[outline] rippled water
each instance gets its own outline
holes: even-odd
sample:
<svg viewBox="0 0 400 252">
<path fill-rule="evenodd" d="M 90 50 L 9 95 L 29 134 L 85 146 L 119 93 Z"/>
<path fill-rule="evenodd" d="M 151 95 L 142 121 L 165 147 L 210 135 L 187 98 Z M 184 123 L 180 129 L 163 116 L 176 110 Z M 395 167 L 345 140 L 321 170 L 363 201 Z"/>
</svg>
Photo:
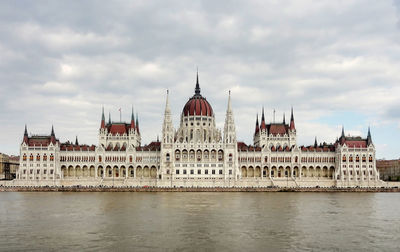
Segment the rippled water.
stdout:
<svg viewBox="0 0 400 252">
<path fill-rule="evenodd" d="M 153 251 L 334 251 L 400 251 L 400 194 L 396 193 L 204 193 L 54 193 L 16 193 L 0 193 L 0 250 L 71 250 L 80 251 L 84 250 Z"/>
</svg>

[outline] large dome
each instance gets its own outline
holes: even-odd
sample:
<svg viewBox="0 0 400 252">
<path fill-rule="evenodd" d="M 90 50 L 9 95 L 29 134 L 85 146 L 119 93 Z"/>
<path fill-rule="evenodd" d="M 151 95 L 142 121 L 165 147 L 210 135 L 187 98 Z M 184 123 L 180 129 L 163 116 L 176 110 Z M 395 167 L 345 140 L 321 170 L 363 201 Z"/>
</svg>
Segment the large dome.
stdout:
<svg viewBox="0 0 400 252">
<path fill-rule="evenodd" d="M 186 104 L 183 109 L 183 116 L 213 116 L 213 111 L 211 106 L 205 98 L 200 95 L 194 95 Z"/>
<path fill-rule="evenodd" d="M 208 102 L 200 93 L 200 88 L 199 84 L 198 73 L 197 76 L 195 92 L 194 96 L 190 98 L 188 102 L 185 105 L 182 112 L 183 116 L 208 116 L 212 117 L 213 115 L 213 111 L 211 106 Z"/>
</svg>

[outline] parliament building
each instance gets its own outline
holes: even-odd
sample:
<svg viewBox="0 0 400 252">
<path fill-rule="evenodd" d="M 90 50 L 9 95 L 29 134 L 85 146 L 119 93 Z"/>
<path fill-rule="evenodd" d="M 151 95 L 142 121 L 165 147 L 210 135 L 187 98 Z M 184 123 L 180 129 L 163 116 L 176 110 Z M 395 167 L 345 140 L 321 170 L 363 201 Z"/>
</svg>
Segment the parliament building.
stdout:
<svg viewBox="0 0 400 252">
<path fill-rule="evenodd" d="M 331 144 L 315 144 L 308 146 L 298 146 L 293 108 L 288 124 L 285 119 L 278 123 L 267 123 L 263 111 L 260 120 L 257 115 L 252 145 L 237 141 L 234 117 L 230 91 L 228 96 L 224 127 L 222 131 L 216 127 L 216 119 L 211 105 L 201 93 L 198 74 L 194 94 L 184 105 L 180 118 L 179 128 L 175 129 L 169 104 L 169 95 L 167 91 L 161 139 L 142 146 L 138 116 L 132 113 L 130 122 L 112 122 L 110 117 L 106 122 L 103 107 L 99 131 L 98 145 L 86 145 L 68 142 L 60 143 L 52 127 L 50 135 L 28 135 L 26 126 L 20 149 L 20 164 L 15 182 L 17 185 L 82 186 L 142 186 L 168 187 L 267 187 L 271 186 L 294 187 L 356 187 L 379 186 L 380 182 L 376 166 L 375 149 L 369 128 L 366 138 L 346 136 L 343 128 L 340 138 Z"/>
</svg>

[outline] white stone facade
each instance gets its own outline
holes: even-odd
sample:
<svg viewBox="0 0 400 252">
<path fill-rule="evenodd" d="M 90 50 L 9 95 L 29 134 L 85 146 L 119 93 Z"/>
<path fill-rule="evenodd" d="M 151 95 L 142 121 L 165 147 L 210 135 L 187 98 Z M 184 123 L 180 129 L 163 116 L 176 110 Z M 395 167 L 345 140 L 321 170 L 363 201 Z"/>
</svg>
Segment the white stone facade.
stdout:
<svg viewBox="0 0 400 252">
<path fill-rule="evenodd" d="M 126 186 L 199 187 L 229 187 L 288 186 L 293 187 L 326 186 L 350 187 L 359 186 L 379 186 L 381 182 L 376 166 L 375 149 L 368 131 L 368 138 L 346 137 L 343 130 L 341 137 L 333 144 L 314 145 L 306 147 L 297 145 L 293 109 L 289 125 L 284 122 L 266 124 L 263 113 L 260 126 L 257 120 L 254 136 L 254 145 L 249 146 L 237 141 L 234 117 L 231 105 L 231 97 L 229 93 L 223 132 L 216 128 L 215 118 L 210 104 L 201 96 L 198 80 L 195 95 L 187 102 L 181 115 L 179 129 L 174 129 L 169 102 L 169 93 L 167 95 L 161 139 L 142 147 L 137 114 L 135 119 L 133 112 L 130 123 L 114 123 L 110 121 L 106 124 L 103 111 L 101 125 L 99 132 L 99 144 L 90 146 L 68 143 L 60 143 L 55 137 L 53 128 L 50 136 L 28 136 L 26 128 L 20 151 L 20 164 L 16 182 L 20 185 L 47 185 Z"/>
</svg>

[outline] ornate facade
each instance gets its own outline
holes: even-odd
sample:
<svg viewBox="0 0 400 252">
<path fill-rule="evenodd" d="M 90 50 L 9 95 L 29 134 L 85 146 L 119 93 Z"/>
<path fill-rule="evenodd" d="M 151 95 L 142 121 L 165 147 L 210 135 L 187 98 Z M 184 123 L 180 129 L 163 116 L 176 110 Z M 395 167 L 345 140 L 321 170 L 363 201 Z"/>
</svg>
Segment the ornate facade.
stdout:
<svg viewBox="0 0 400 252">
<path fill-rule="evenodd" d="M 223 131 L 217 128 L 213 108 L 201 93 L 199 82 L 197 75 L 195 93 L 186 103 L 181 113 L 179 128 L 175 129 L 173 124 L 168 91 L 167 93 L 162 130 L 162 139 L 143 146 L 141 142 L 138 116 L 134 117 L 133 108 L 130 123 L 121 123 L 111 122 L 111 116 L 106 124 L 103 108 L 99 132 L 99 142 L 97 146 L 80 145 L 78 141 L 62 143 L 56 138 L 53 127 L 49 136 L 28 135 L 26 127 L 20 150 L 20 167 L 17 173 L 17 180 L 20 184 L 33 185 L 81 185 L 98 186 L 102 185 L 125 186 L 160 186 L 164 187 L 181 186 L 198 186 L 203 187 L 222 186 L 226 187 L 235 186 L 245 187 L 250 186 L 378 186 L 380 182 L 375 159 L 375 149 L 369 129 L 366 138 L 345 136 L 344 129 L 339 139 L 333 144 L 318 144 L 316 140 L 312 146 L 298 146 L 293 108 L 291 112 L 290 122 L 286 124 L 285 117 L 281 123 L 266 123 L 263 110 L 260 123 L 257 116 L 254 134 L 254 142 L 251 146 L 237 141 L 234 117 L 231 104 L 231 95 L 229 94 Z"/>
</svg>

